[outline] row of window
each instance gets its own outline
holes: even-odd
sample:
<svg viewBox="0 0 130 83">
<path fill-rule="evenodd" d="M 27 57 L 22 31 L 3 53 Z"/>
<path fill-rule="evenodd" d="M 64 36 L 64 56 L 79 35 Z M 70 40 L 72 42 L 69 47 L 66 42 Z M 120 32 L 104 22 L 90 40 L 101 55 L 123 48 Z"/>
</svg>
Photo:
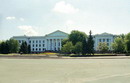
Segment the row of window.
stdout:
<svg viewBox="0 0 130 83">
<path fill-rule="evenodd" d="M 39 43 L 37 42 L 42 43 L 46 42 L 43 40 L 35 40 L 37 41 L 33 40 L 32 41 L 30 40 L 29 39 L 29 43 L 36 43 L 34 42 Z M 21 43 L 25 41 L 26 40 L 19 40 L 19 43 Z"/>
<path fill-rule="evenodd" d="M 20 43 L 24 42 L 24 40 L 19 40 L 19 44 Z"/>
<path fill-rule="evenodd" d="M 39 47 L 44 47 L 46 45 L 44 44 L 38 44 L 34 45 L 33 43 L 32 47 L 36 47 L 34 46 Z"/>
<path fill-rule="evenodd" d="M 45 51 L 45 48 L 33 48 L 32 51 Z"/>
<path fill-rule="evenodd" d="M 109 42 L 111 40 L 109 39 L 99 39 L 99 42 L 103 42 L 101 41 L 105 42 L 105 41 Z"/>
<path fill-rule="evenodd" d="M 38 43 L 39 42 L 40 43 L 44 43 L 46 41 L 42 40 L 33 40 L 31 41 L 30 39 L 29 43 L 36 43 L 34 42 Z"/>
</svg>

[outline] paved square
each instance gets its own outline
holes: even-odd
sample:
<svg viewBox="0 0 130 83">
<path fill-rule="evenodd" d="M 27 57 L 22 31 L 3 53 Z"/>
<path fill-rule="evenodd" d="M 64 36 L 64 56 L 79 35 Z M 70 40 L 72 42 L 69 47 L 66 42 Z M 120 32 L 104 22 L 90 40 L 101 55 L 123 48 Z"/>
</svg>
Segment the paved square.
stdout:
<svg viewBox="0 0 130 83">
<path fill-rule="evenodd" d="M 0 83 L 130 83 L 130 59 L 0 59 Z"/>
</svg>

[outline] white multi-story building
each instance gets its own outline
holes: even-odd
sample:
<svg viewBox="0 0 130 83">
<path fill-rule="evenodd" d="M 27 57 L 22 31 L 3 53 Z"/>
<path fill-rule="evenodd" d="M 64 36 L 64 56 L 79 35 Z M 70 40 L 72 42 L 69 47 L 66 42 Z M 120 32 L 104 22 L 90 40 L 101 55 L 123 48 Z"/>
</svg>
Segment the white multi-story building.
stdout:
<svg viewBox="0 0 130 83">
<path fill-rule="evenodd" d="M 18 41 L 20 44 L 25 41 L 28 43 L 26 44 L 30 44 L 31 48 L 31 52 L 43 52 L 48 50 L 49 51 L 59 51 L 61 48 L 61 41 L 66 38 L 68 38 L 68 34 L 64 32 L 58 30 L 56 31 L 51 33 L 44 36 L 24 36 L 26 35 L 22 36 L 13 36 L 13 39 L 18 40 Z"/>
<path fill-rule="evenodd" d="M 37 52 L 52 51 L 60 51 L 61 49 L 61 41 L 66 38 L 68 38 L 68 34 L 64 32 L 58 30 L 56 31 L 51 33 L 44 36 L 25 36 L 27 35 L 21 36 L 13 36 L 13 39 L 18 40 L 18 41 L 20 44 L 25 41 L 27 42 L 27 44 L 31 46 L 31 52 Z M 112 50 L 111 45 L 111 44 L 114 40 L 114 38 L 115 36 L 111 34 L 105 33 L 101 33 L 103 34 L 98 34 L 93 36 L 94 38 L 94 43 L 95 41 L 94 45 L 94 49 L 97 51 L 98 44 L 101 42 L 106 42 L 109 48 L 109 50 Z"/>
<path fill-rule="evenodd" d="M 94 43 L 95 41 L 94 46 L 94 48 L 97 52 L 98 49 L 97 48 L 99 43 L 104 42 L 106 43 L 109 48 L 109 50 L 112 50 L 112 47 L 111 46 L 114 40 L 115 36 L 116 35 L 110 34 L 105 32 L 105 33 L 94 35 Z"/>
</svg>

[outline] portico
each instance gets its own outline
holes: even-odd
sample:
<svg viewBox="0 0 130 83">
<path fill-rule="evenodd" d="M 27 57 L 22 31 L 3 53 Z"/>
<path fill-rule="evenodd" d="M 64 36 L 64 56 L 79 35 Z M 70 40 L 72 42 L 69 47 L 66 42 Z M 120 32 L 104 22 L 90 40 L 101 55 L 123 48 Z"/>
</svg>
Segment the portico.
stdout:
<svg viewBox="0 0 130 83">
<path fill-rule="evenodd" d="M 54 39 L 47 39 L 48 44 L 47 45 L 47 50 L 50 50 L 57 51 L 61 50 L 61 45 L 62 39 L 56 39 L 52 38 Z"/>
</svg>

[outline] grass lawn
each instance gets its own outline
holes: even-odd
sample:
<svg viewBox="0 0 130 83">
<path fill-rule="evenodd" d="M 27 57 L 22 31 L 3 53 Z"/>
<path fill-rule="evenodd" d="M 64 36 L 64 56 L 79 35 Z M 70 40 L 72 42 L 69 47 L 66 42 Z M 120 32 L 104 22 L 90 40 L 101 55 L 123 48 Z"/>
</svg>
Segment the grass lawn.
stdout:
<svg viewBox="0 0 130 83">
<path fill-rule="evenodd" d="M 0 59 L 0 83 L 130 83 L 130 59 Z"/>
</svg>

